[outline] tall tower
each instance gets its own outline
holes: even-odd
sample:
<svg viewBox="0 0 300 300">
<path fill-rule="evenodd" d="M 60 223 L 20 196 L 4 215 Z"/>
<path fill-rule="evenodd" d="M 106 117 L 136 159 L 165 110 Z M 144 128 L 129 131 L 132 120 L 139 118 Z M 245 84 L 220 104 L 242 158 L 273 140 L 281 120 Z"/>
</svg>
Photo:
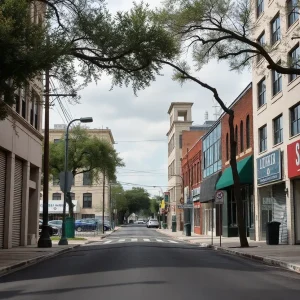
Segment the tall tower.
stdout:
<svg viewBox="0 0 300 300">
<path fill-rule="evenodd" d="M 177 230 L 183 230 L 183 211 L 177 208 L 177 205 L 180 204 L 180 200 L 183 196 L 182 189 L 183 191 L 183 184 L 181 168 L 182 150 L 182 130 L 189 130 L 193 122 L 191 110 L 193 103 L 187 102 L 172 102 L 169 108 L 168 112 L 170 120 L 170 126 L 169 130 L 167 134 L 168 138 L 168 190 L 170 194 L 170 211 L 168 215 L 168 227 L 171 228 L 172 216 L 176 216 L 177 226 Z"/>
</svg>

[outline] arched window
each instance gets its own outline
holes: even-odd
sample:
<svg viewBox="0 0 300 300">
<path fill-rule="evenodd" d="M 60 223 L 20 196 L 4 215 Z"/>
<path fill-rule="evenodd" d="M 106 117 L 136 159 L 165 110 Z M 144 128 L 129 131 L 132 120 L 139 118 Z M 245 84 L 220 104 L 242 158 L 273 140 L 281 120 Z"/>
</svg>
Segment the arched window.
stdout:
<svg viewBox="0 0 300 300">
<path fill-rule="evenodd" d="M 226 137 L 226 159 L 228 162 L 229 158 L 229 136 L 227 132 Z"/>
<path fill-rule="evenodd" d="M 238 127 L 236 124 L 235 131 L 235 135 L 236 149 L 236 155 L 238 152 Z"/>
<path fill-rule="evenodd" d="M 250 148 L 250 119 L 249 115 L 247 115 L 246 122 L 246 147 L 247 149 Z"/>
<path fill-rule="evenodd" d="M 244 150 L 244 132 L 243 125 L 243 121 L 241 121 L 240 124 L 240 152 L 243 152 Z"/>
</svg>

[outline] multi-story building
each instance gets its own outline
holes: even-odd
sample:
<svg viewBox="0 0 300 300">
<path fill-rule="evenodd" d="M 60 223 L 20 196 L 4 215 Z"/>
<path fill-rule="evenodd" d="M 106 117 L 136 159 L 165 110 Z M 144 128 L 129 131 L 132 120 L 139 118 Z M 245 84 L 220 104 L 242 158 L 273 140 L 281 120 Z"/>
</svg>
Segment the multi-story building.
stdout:
<svg viewBox="0 0 300 300">
<path fill-rule="evenodd" d="M 15 93 L 15 104 L 11 106 L 7 106 L 8 116 L 5 120 L 0 121 L 0 248 L 9 248 L 19 246 L 25 246 L 29 244 L 36 244 L 38 236 L 39 199 L 40 189 L 42 157 L 42 143 L 43 139 L 42 130 L 42 112 L 43 78 L 40 76 L 34 80 L 24 83 L 23 88 L 18 89 Z M 33 22 L 39 22 L 43 20 L 44 14 L 44 5 L 36 2 L 32 9 Z"/>
<path fill-rule="evenodd" d="M 285 75 L 269 69 L 268 64 L 264 58 L 258 56 L 253 62 L 252 66 L 253 70 L 253 112 L 254 134 L 254 155 L 255 159 L 254 170 L 255 225 L 257 240 L 264 240 L 266 236 L 266 223 L 272 220 L 280 222 L 280 236 L 279 243 L 300 243 L 300 191 L 299 177 L 300 173 L 298 152 L 299 148 L 300 120 L 300 77 L 296 75 Z M 292 39 L 293 36 L 299 36 L 299 5 L 297 0 L 282 0 L 266 1 L 253 1 L 254 6 L 252 16 L 254 25 L 252 35 L 259 42 L 267 46 L 274 61 L 284 64 L 288 63 L 299 69 L 298 61 L 300 52 L 299 39 Z"/>
<path fill-rule="evenodd" d="M 92 182 L 87 171 L 85 173 L 76 175 L 71 190 L 71 196 L 73 201 L 75 217 L 78 218 L 93 218 L 102 216 L 103 200 L 103 176 L 101 173 L 96 183 Z M 58 180 L 54 178 L 54 179 L 50 181 L 49 188 L 49 211 L 49 219 L 58 219 L 62 218 L 62 212 L 63 198 L 64 196 L 60 188 Z M 107 141 L 112 144 L 114 144 L 114 139 L 110 129 L 106 128 L 107 129 L 87 129 L 90 135 Z M 64 139 L 65 125 L 56 124 L 58 125 L 54 125 L 54 129 L 50 129 L 49 134 L 50 142 L 56 143 L 63 139 Z M 109 218 L 110 214 L 109 183 L 106 178 L 105 183 L 104 203 L 105 212 L 104 214 L 105 218 Z M 40 213 L 42 213 L 42 205 L 41 207 Z"/>
<path fill-rule="evenodd" d="M 237 165 L 241 186 L 241 195 L 243 203 L 243 213 L 248 234 L 253 240 L 254 236 L 254 210 L 253 187 L 253 117 L 252 94 L 252 85 L 251 82 L 229 107 L 234 111 L 234 121 L 235 141 L 237 142 L 236 153 Z M 221 234 L 226 237 L 238 236 L 237 218 L 236 201 L 234 195 L 232 170 L 230 166 L 230 148 L 228 114 L 221 115 L 221 142 L 222 174 L 216 185 L 216 189 L 222 192 L 223 196 L 222 215 L 217 217 L 217 219 L 221 218 L 222 226 L 216 226 L 218 236 L 221 228 Z M 217 214 L 219 213 L 217 208 Z"/>
</svg>

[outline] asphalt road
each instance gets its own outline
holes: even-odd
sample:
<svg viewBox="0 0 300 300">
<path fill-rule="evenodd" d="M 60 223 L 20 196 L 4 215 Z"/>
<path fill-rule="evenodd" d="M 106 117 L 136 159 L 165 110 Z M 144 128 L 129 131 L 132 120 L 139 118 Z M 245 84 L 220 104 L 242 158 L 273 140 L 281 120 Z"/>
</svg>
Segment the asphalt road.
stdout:
<svg viewBox="0 0 300 300">
<path fill-rule="evenodd" d="M 37 299 L 66 300 L 87 300 L 91 299 L 116 300 L 120 299 L 131 300 L 139 299 L 148 300 L 160 299 L 175 300 L 191 299 L 214 300 L 247 300 L 251 299 L 290 300 L 300 300 L 300 278 L 297 274 L 266 266 L 251 261 L 176 241 L 157 233 L 154 229 L 148 229 L 143 226 L 129 226 L 121 229 L 108 238 L 113 241 L 109 244 L 99 243 L 84 246 L 62 255 L 0 278 L 0 299 L 33 300 Z"/>
</svg>

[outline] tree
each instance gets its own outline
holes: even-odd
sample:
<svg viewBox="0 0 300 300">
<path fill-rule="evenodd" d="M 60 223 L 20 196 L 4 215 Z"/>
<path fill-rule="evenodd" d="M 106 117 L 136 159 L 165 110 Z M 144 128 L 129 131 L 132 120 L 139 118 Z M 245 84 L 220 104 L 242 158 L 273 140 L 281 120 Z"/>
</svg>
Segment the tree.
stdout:
<svg viewBox="0 0 300 300">
<path fill-rule="evenodd" d="M 132 85 L 134 92 L 149 86 L 163 66 L 154 58 L 170 59 L 178 53 L 177 45 L 165 30 L 151 21 L 149 7 L 144 4 L 136 4 L 129 12 L 118 12 L 114 17 L 109 13 L 103 0 L 1 0 L 0 5 L 0 33 L 6 33 L 0 36 L 0 48 L 6 47 L 5 56 L 1 52 L 0 69 L 4 69 L 8 73 L 0 73 L 0 79 L 4 84 L 11 79 L 12 83 L 11 95 L 16 85 L 25 80 L 42 74 L 45 69 L 52 69 L 51 75 L 62 83 L 63 88 L 74 89 L 78 83 L 76 79 L 79 75 L 83 80 L 83 86 L 93 80 L 98 81 L 104 73 L 112 78 L 112 86 Z M 47 7 L 45 26 L 35 26 L 28 21 L 29 9 L 26 4 L 38 3 L 43 4 Z M 17 51 L 18 59 L 10 59 L 17 48 L 24 51 Z M 12 104 L 13 99 L 8 100 L 5 96 L 4 101 Z M 20 30 L 20 23 L 24 31 Z M 0 95 L 4 91 L 0 89 Z M 3 112 L 2 117 L 6 114 Z"/>
<path fill-rule="evenodd" d="M 150 207 L 150 211 L 153 216 L 158 213 L 159 209 L 159 204 L 163 199 L 163 197 L 159 196 L 155 196 L 152 200 L 151 198 Z"/>
<path fill-rule="evenodd" d="M 212 59 L 225 60 L 229 62 L 231 69 L 239 71 L 251 65 L 252 60 L 262 56 L 265 59 L 266 67 L 282 74 L 296 74 L 300 75 L 300 70 L 298 64 L 299 58 L 294 61 L 282 58 L 280 63 L 273 54 L 279 51 L 279 47 L 266 43 L 262 44 L 257 40 L 253 38 L 253 34 L 258 25 L 254 22 L 255 18 L 256 9 L 254 1 L 246 0 L 166 0 L 164 8 L 156 12 L 154 18 L 169 31 L 176 34 L 176 37 L 185 42 L 184 47 L 193 47 L 193 58 L 198 70 Z M 285 10 L 288 15 L 290 8 L 278 5 L 278 9 Z M 296 36 L 292 37 L 293 40 L 299 38 L 299 29 Z M 282 35 L 281 39 L 286 38 Z M 286 54 L 286 48 L 284 52 Z"/>
<path fill-rule="evenodd" d="M 87 173 L 92 182 L 98 181 L 100 177 L 100 173 L 104 172 L 108 179 L 114 181 L 116 178 L 116 168 L 125 165 L 114 148 L 106 141 L 94 136 L 90 136 L 88 130 L 79 126 L 77 126 L 71 129 L 69 136 L 68 161 L 68 168 L 72 173 L 74 178 L 77 174 Z M 60 172 L 64 171 L 65 145 L 64 140 L 62 136 L 62 140 L 57 143 L 50 143 L 49 171 L 53 178 L 58 178 Z M 69 207 L 72 207 L 72 202 L 68 196 L 68 201 Z"/>
<path fill-rule="evenodd" d="M 119 223 L 122 224 L 124 220 L 124 216 L 125 217 L 129 215 L 128 210 L 128 202 L 125 196 L 125 192 L 121 184 L 119 183 L 113 183 L 115 184 L 111 185 L 111 197 L 112 205 L 113 209 L 117 209 L 117 215 Z"/>
<path fill-rule="evenodd" d="M 133 213 L 139 213 L 140 211 L 144 211 L 149 210 L 150 206 L 150 202 L 149 193 L 143 188 L 138 187 L 134 187 L 130 190 L 125 191 L 125 196 L 127 200 L 128 204 L 128 209 L 129 215 Z"/>
</svg>

